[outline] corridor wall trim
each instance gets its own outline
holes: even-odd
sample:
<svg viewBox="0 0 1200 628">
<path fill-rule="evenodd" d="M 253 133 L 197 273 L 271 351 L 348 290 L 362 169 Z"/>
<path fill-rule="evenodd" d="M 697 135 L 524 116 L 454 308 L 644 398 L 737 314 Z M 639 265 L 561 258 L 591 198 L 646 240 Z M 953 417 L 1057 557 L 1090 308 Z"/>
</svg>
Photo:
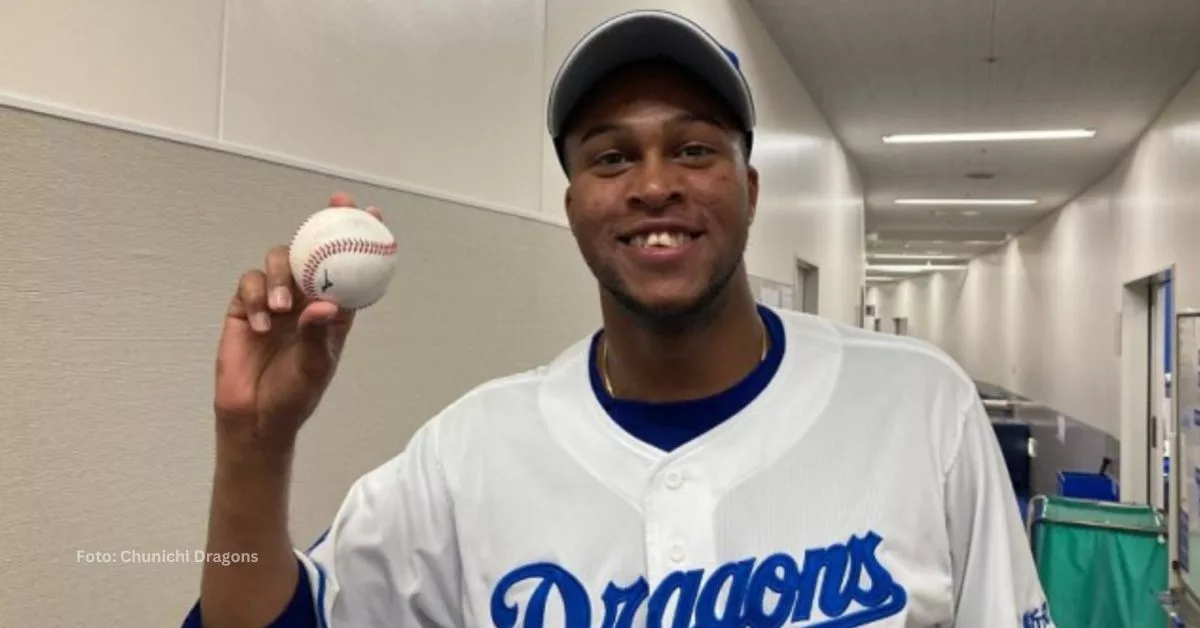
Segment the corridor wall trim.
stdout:
<svg viewBox="0 0 1200 628">
<path fill-rule="evenodd" d="M 268 151 L 249 146 L 97 113 L 90 112 L 0 91 L 0 106 L 17 109 L 193 146 L 336 177 L 477 209 L 499 213 L 568 229 L 568 223 L 560 215 L 544 215 L 537 212 L 432 189 L 406 182 L 302 159 L 281 153 Z"/>
</svg>

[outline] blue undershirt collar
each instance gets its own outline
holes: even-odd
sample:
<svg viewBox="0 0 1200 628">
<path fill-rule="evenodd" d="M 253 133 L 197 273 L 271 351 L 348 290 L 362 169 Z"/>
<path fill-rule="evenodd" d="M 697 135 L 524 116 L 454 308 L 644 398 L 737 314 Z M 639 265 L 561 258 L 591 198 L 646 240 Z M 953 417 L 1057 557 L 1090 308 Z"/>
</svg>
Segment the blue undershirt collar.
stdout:
<svg viewBox="0 0 1200 628">
<path fill-rule="evenodd" d="M 680 402 L 649 402 L 614 399 L 605 390 L 597 365 L 597 355 L 601 331 L 594 333 L 589 352 L 589 378 L 594 394 L 611 419 L 632 436 L 663 451 L 669 452 L 702 435 L 738 413 L 763 391 L 777 372 L 786 348 L 783 324 L 778 315 L 760 304 L 757 308 L 769 335 L 770 345 L 767 356 L 742 380 L 727 390 L 706 398 Z"/>
</svg>

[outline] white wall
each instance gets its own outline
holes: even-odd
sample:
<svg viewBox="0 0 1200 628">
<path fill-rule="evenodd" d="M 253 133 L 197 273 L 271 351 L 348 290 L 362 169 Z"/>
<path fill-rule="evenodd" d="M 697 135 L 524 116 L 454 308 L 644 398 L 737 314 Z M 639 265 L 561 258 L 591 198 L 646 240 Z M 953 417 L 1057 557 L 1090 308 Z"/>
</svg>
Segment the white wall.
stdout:
<svg viewBox="0 0 1200 628">
<path fill-rule="evenodd" d="M 220 109 L 224 1 L 172 3 L 158 0 L 122 0 L 110 2 L 79 2 L 75 0 L 47 0 L 41 1 L 5 0 L 0 3 L 0 51 L 0 92 L 78 110 L 209 137 L 215 136 Z"/>
<path fill-rule="evenodd" d="M 739 55 L 756 96 L 760 122 L 753 161 L 762 173 L 761 207 L 746 259 L 752 273 L 782 282 L 794 282 L 796 256 L 820 268 L 821 314 L 849 323 L 856 322 L 862 271 L 863 232 L 862 189 L 857 172 L 749 5 L 736 0 L 593 1 L 589 0 L 345 0 L 332 5 L 314 0 L 200 1 L 178 5 L 142 0 L 121 0 L 90 9 L 69 0 L 21 3 L 11 1 L 0 27 L 7 53 L 0 58 L 0 98 L 9 103 L 49 106 L 105 120 L 159 128 L 309 167 L 332 171 L 402 189 L 520 215 L 528 213 L 562 224 L 564 179 L 544 129 L 546 91 L 560 60 L 584 31 L 610 15 L 633 8 L 666 8 L 699 21 Z"/>
<path fill-rule="evenodd" d="M 489 206 L 533 212 L 538 211 L 542 123 L 542 52 L 544 0 L 343 0 L 336 2 L 281 0 L 199 0 L 181 3 L 135 0 L 89 3 L 64 0 L 33 2 L 6 1 L 1 22 L 0 93 L 175 131 L 302 160 Z"/>
<path fill-rule="evenodd" d="M 1118 321 L 1124 284 L 1175 265 L 1176 309 L 1200 307 L 1200 203 L 1200 96 L 1200 74 L 1188 82 L 1133 149 L 1110 174 L 1060 210 L 996 252 L 971 262 L 959 292 L 938 289 L 950 282 L 949 275 L 911 281 L 880 293 L 891 307 L 917 318 L 912 327 L 947 348 L 975 376 L 1011 387 L 1122 439 L 1123 484 L 1140 485 L 1125 475 L 1145 463 L 1125 464 L 1145 437 L 1141 419 L 1121 417 L 1121 358 L 1118 354 Z"/>
<path fill-rule="evenodd" d="M 337 3 L 288 0 L 257 0 L 253 2 L 228 2 L 221 139 L 393 179 L 446 195 L 526 211 L 537 211 L 543 111 L 542 79 L 543 0 L 404 0 L 342 0 Z"/>
<path fill-rule="evenodd" d="M 1105 182 L 1000 249 L 972 261 L 966 271 L 939 273 L 902 282 L 884 293 L 890 308 L 909 317 L 912 334 L 935 342 L 957 358 L 973 377 L 1006 386 L 1118 436 L 1116 315 L 1119 310 L 1120 283 L 1116 277 L 1110 202 Z"/>
<path fill-rule="evenodd" d="M 160 625 L 178 621 L 198 590 L 198 565 L 85 565 L 75 561 L 75 550 L 187 550 L 203 546 L 211 466 L 211 358 L 221 313 L 236 277 L 337 188 L 384 207 L 402 245 L 402 266 L 387 300 L 366 316 L 329 400 L 305 430 L 293 491 L 293 535 L 303 543 L 324 528 L 352 480 L 398 450 L 424 418 L 481 379 L 532 366 L 596 326 L 595 291 L 562 220 L 561 180 L 545 137 L 543 108 L 548 77 L 574 37 L 596 21 L 636 4 L 568 0 L 320 0 L 37 2 L 6 1 L 0 14 L 0 189 L 21 203 L 0 204 L 0 258 L 15 284 L 2 310 L 0 382 L 8 402 L 0 410 L 0 525 L 0 625 Z M 754 160 L 762 172 L 761 206 L 748 253 L 750 272 L 791 284 L 795 256 L 820 266 L 821 313 L 854 323 L 862 268 L 862 191 L 853 168 L 754 15 L 738 0 L 644 3 L 682 11 L 713 29 L 742 59 L 758 97 L 762 123 Z"/>
<path fill-rule="evenodd" d="M 958 341 L 944 322 L 945 314 L 941 306 L 943 302 L 957 303 L 962 286 L 963 275 L 959 273 L 941 273 L 893 284 L 878 285 L 879 309 L 884 320 L 882 330 L 892 332 L 892 319 L 898 317 L 908 318 L 908 335 L 930 341 L 950 350 Z"/>
</svg>

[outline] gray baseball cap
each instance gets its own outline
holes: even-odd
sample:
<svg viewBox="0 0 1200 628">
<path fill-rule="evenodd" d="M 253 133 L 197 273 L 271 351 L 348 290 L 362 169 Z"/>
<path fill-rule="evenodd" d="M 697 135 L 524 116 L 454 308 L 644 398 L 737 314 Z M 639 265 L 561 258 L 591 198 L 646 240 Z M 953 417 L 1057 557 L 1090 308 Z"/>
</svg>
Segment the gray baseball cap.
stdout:
<svg viewBox="0 0 1200 628">
<path fill-rule="evenodd" d="M 616 15 L 595 27 L 578 41 L 560 66 L 550 89 L 547 117 L 548 130 L 563 164 L 562 139 L 565 123 L 580 101 L 594 85 L 620 66 L 637 61 L 659 59 L 670 60 L 692 73 L 727 102 L 741 125 L 749 151 L 756 120 L 753 99 L 736 55 L 697 24 L 675 13 L 657 10 L 637 10 Z"/>
</svg>

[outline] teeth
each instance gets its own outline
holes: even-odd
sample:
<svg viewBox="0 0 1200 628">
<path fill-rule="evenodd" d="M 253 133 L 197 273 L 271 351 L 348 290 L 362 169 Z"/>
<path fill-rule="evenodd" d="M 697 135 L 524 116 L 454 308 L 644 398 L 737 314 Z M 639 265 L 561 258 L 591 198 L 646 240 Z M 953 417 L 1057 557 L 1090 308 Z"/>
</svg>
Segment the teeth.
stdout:
<svg viewBox="0 0 1200 628">
<path fill-rule="evenodd" d="M 632 240 L 633 244 L 640 247 L 660 247 L 673 248 L 681 245 L 691 240 L 690 235 L 683 233 L 656 232 L 648 234 L 635 236 Z"/>
</svg>

